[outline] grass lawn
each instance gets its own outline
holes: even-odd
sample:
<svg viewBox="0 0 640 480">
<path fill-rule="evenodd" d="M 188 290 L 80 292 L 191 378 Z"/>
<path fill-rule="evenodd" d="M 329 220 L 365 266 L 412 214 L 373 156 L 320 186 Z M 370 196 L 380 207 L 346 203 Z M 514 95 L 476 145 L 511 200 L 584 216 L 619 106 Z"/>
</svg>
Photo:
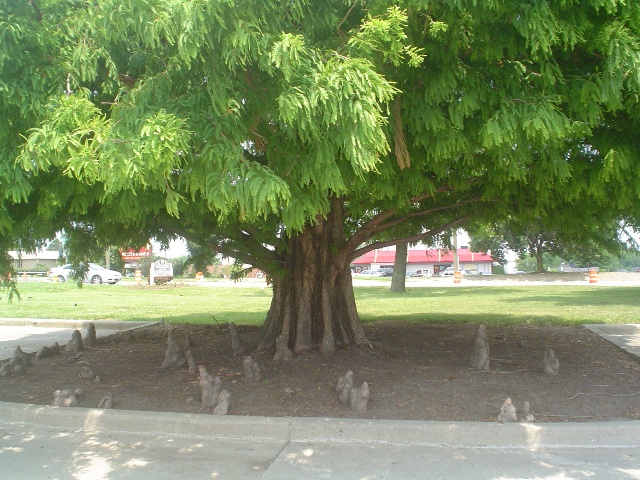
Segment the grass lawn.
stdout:
<svg viewBox="0 0 640 480">
<path fill-rule="evenodd" d="M 387 287 L 355 287 L 358 310 L 364 322 L 391 320 L 415 322 L 464 322 L 494 324 L 536 323 L 541 324 L 571 325 L 586 323 L 640 323 L 640 287 L 620 287 L 559 285 L 549 286 L 426 288 L 409 288 L 407 294 L 390 294 Z M 213 323 L 213 315 L 219 322 L 234 322 L 238 324 L 262 324 L 269 307 L 272 293 L 270 288 L 251 287 L 197 286 L 168 286 L 160 288 L 144 288 L 131 285 L 85 285 L 81 290 L 71 283 L 60 284 L 48 282 L 24 282 L 19 284 L 22 300 L 8 304 L 6 292 L 0 292 L 0 317 L 99 320 L 159 320 L 162 316 L 167 322 L 184 323 Z"/>
</svg>

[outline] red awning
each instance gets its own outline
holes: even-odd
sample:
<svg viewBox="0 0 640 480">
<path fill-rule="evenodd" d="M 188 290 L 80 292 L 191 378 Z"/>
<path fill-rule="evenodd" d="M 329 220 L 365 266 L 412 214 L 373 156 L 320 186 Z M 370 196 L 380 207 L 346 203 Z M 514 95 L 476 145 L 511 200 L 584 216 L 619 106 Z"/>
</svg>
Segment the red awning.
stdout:
<svg viewBox="0 0 640 480">
<path fill-rule="evenodd" d="M 439 249 L 432 249 L 428 250 L 409 250 L 407 264 L 424 264 L 453 263 L 453 252 L 449 250 Z M 374 251 L 365 254 L 352 262 L 355 265 L 368 265 L 373 263 L 380 264 L 393 264 L 395 261 L 395 251 L 382 250 Z M 468 249 L 459 249 L 458 254 L 459 262 L 468 263 L 489 263 L 493 262 L 492 257 L 486 253 L 474 252 Z"/>
</svg>

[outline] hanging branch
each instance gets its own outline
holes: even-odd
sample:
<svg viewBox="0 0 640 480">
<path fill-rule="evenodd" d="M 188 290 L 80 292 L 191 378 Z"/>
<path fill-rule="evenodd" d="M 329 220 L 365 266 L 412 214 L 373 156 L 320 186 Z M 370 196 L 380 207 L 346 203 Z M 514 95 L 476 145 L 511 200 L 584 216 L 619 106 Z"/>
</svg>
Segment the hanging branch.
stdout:
<svg viewBox="0 0 640 480">
<path fill-rule="evenodd" d="M 42 13 L 38 4 L 36 0 L 30 0 L 29 4 L 30 3 L 35 13 L 37 23 L 41 23 L 43 18 Z"/>
<path fill-rule="evenodd" d="M 402 129 L 401 108 L 401 100 L 400 96 L 397 96 L 394 101 L 392 108 L 392 113 L 395 126 L 394 139 L 394 149 L 397 162 L 401 171 L 411 166 L 411 161 L 409 152 L 406 144 L 406 140 Z"/>
<path fill-rule="evenodd" d="M 356 0 L 351 7 L 350 7 L 345 16 L 342 20 L 338 25 L 337 27 L 337 31 L 340 31 L 340 28 L 342 25 L 344 23 L 351 12 L 355 7 L 358 3 L 359 0 Z"/>
</svg>

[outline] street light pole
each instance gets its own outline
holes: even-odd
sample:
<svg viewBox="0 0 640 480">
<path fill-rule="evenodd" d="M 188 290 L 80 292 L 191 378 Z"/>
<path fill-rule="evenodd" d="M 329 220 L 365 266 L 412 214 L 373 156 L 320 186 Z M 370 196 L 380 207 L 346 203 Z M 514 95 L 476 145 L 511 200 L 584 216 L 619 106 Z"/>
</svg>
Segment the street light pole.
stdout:
<svg viewBox="0 0 640 480">
<path fill-rule="evenodd" d="M 458 230 L 456 229 L 453 236 L 453 264 L 454 272 L 460 272 L 459 267 L 458 246 Z"/>
</svg>

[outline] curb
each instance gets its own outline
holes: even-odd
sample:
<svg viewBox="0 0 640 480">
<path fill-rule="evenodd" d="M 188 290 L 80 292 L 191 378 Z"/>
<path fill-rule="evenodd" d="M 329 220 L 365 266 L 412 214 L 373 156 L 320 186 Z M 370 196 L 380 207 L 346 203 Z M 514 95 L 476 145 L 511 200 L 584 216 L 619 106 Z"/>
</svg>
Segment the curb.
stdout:
<svg viewBox="0 0 640 480">
<path fill-rule="evenodd" d="M 532 449 L 556 447 L 571 448 L 611 448 L 640 446 L 640 421 L 622 421 L 618 422 L 545 424 L 521 423 L 505 424 L 482 422 L 466 422 L 371 420 L 315 418 L 295 418 L 291 424 L 291 441 L 300 442 L 322 442 L 378 444 L 408 446 L 502 449 Z"/>
<path fill-rule="evenodd" d="M 231 416 L 223 416 L 123 410 L 106 410 L 77 407 L 71 408 L 4 402 L 0 402 L 0 421 L 7 423 L 23 423 L 43 426 L 86 431 L 107 431 L 151 435 L 168 435 L 236 440 L 249 439 L 256 441 L 289 441 L 289 419 L 273 417 Z"/>
<path fill-rule="evenodd" d="M 640 448 L 640 421 L 625 421 L 593 423 L 533 424 L 505 424 L 478 422 L 430 422 L 399 420 L 373 420 L 297 417 L 217 416 L 212 415 L 118 410 L 105 410 L 81 408 L 67 408 L 0 402 L 0 417 L 4 423 L 20 423 L 87 431 L 107 431 L 151 435 L 170 435 L 228 440 L 240 440 L 264 442 L 323 443 L 493 449 L 532 450 L 550 448 Z"/>
</svg>

